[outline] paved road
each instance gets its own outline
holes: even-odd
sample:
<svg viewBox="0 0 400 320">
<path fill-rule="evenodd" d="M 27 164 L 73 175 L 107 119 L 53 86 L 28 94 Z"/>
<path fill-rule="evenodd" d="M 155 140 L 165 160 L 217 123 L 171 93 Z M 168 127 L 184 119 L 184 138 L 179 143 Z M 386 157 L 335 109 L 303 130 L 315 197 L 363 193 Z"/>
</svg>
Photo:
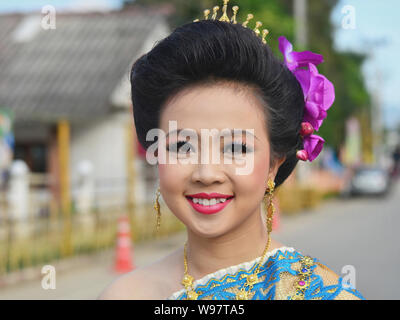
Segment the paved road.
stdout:
<svg viewBox="0 0 400 320">
<path fill-rule="evenodd" d="M 356 272 L 356 288 L 368 299 L 400 299 L 400 183 L 396 184 L 388 197 L 383 199 L 363 198 L 347 200 L 336 200 L 326 203 L 315 212 L 309 212 L 282 221 L 281 228 L 275 238 L 290 246 L 294 247 L 301 252 L 312 255 L 333 269 L 336 273 L 341 274 L 342 268 L 346 265 L 354 265 Z"/>
<path fill-rule="evenodd" d="M 356 287 L 368 299 L 400 299 L 400 238 L 398 230 L 400 226 L 400 184 L 397 184 L 388 198 L 382 199 L 372 199 L 368 198 L 345 200 L 332 200 L 325 203 L 315 210 L 295 215 L 290 217 L 286 216 L 282 217 L 279 230 L 274 232 L 275 238 L 288 246 L 294 247 L 301 252 L 316 257 L 339 274 L 345 265 L 353 265 L 356 271 Z M 42 290 L 40 280 L 27 282 L 19 285 L 0 289 L 0 299 L 95 299 L 99 294 L 116 276 L 112 271 L 113 253 L 109 252 L 93 258 L 92 262 L 84 264 L 78 268 L 57 275 L 55 290 Z M 181 245 L 186 237 L 184 232 L 169 238 L 136 245 L 134 249 L 135 263 L 139 266 L 151 263 Z"/>
<path fill-rule="evenodd" d="M 88 262 L 86 258 L 82 260 L 82 266 L 76 267 L 62 272 L 58 272 L 56 267 L 56 289 L 43 290 L 41 284 L 41 279 L 28 281 L 17 285 L 9 286 L 5 288 L 0 288 L 0 300 L 11 299 L 79 299 L 96 299 L 101 292 L 119 275 L 113 271 L 114 261 L 114 252 L 110 251 L 94 257 Z M 169 253 L 183 244 L 186 238 L 186 233 L 180 233 L 170 237 L 139 244 L 133 247 L 133 258 L 135 266 L 141 266 L 149 264 Z M 36 271 L 40 275 L 41 267 Z"/>
</svg>

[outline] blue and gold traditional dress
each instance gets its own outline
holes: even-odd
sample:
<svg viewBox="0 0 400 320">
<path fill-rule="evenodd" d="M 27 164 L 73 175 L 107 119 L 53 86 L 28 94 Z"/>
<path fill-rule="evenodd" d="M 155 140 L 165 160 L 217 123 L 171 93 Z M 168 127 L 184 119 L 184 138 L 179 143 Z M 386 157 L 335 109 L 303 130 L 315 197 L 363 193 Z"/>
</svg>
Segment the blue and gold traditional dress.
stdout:
<svg viewBox="0 0 400 320">
<path fill-rule="evenodd" d="M 342 278 L 337 276 L 334 272 L 314 258 L 303 255 L 291 247 L 282 247 L 273 250 L 266 255 L 265 261 L 259 270 L 258 277 L 260 281 L 251 288 L 245 285 L 248 276 L 256 270 L 260 257 L 251 261 L 217 271 L 193 282 L 193 286 L 199 300 L 228 300 L 237 299 L 245 289 L 248 300 L 327 300 L 342 299 L 347 300 L 364 299 L 360 293 L 343 282 Z M 186 291 L 183 289 L 169 296 L 169 300 L 179 300 L 186 299 Z"/>
</svg>

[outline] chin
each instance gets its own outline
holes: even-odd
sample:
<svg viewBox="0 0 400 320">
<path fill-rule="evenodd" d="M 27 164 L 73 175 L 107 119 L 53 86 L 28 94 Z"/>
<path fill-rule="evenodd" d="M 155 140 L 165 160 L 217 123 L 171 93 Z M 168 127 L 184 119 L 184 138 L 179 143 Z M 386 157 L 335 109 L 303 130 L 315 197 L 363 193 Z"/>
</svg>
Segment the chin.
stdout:
<svg viewBox="0 0 400 320">
<path fill-rule="evenodd" d="M 213 216 L 215 217 L 207 216 L 199 216 L 195 215 L 196 216 L 190 215 L 184 223 L 189 231 L 193 233 L 200 237 L 209 239 L 213 238 L 217 238 L 226 234 L 232 229 L 232 227 L 230 219 L 226 219 L 226 216 Z"/>
<path fill-rule="evenodd" d="M 195 234 L 199 237 L 207 239 L 211 239 L 218 238 L 226 234 L 227 232 L 227 230 L 226 229 L 222 229 L 221 226 L 216 227 L 218 228 L 209 228 L 189 227 L 188 228 L 191 232 Z"/>
</svg>

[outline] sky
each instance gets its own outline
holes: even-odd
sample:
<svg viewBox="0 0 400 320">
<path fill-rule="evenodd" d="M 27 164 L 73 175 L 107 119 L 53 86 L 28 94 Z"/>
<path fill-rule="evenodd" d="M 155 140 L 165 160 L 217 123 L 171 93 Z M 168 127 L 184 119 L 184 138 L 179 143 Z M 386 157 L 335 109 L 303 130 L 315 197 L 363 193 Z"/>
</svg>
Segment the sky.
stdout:
<svg viewBox="0 0 400 320">
<path fill-rule="evenodd" d="M 336 27 L 335 38 L 335 47 L 340 51 L 348 50 L 367 53 L 369 57 L 363 67 L 365 77 L 368 89 L 380 103 L 384 124 L 388 127 L 393 127 L 400 123 L 400 63 L 396 63 L 400 50 L 400 39 L 397 34 L 400 29 L 400 20 L 398 16 L 400 9 L 400 0 L 339 0 L 338 5 L 332 13 L 331 20 Z M 99 10 L 116 9 L 121 7 L 121 0 L 20 0 L 16 1 L 0 1 L 0 12 L 4 13 L 17 11 L 26 12 L 40 10 L 45 5 L 51 4 L 58 10 L 90 10 L 94 7 Z M 352 28 L 347 28 L 344 24 L 345 21 Z M 342 11 L 348 7 L 351 11 Z"/>
<path fill-rule="evenodd" d="M 371 93 L 380 93 L 376 95 L 383 111 L 383 118 L 387 127 L 393 127 L 400 122 L 400 64 L 396 63 L 399 56 L 400 48 L 400 40 L 398 33 L 400 30 L 400 20 L 398 14 L 400 11 L 400 0 L 340 0 L 339 4 L 332 14 L 332 21 L 337 28 L 335 35 L 335 47 L 339 50 L 349 50 L 366 53 L 370 56 L 363 67 L 366 83 Z M 348 6 L 352 6 L 355 18 L 355 29 L 343 28 L 342 23 L 348 17 L 349 11 L 341 12 Z"/>
<path fill-rule="evenodd" d="M 122 1 L 120 0 L 21 0 L 15 1 L 11 0 L 7 1 L 2 0 L 0 3 L 0 12 L 4 13 L 11 12 L 26 12 L 40 10 L 43 6 L 48 5 L 52 5 L 58 10 L 89 10 L 95 8 L 102 10 L 111 9 L 120 9 Z"/>
</svg>

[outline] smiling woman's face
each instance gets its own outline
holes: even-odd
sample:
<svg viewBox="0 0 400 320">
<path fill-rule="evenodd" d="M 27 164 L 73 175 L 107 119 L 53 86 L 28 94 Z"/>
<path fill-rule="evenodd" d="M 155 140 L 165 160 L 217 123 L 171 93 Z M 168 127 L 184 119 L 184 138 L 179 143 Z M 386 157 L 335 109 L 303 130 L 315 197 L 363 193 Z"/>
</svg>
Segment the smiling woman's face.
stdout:
<svg viewBox="0 0 400 320">
<path fill-rule="evenodd" d="M 178 143 L 178 153 L 171 150 L 174 144 L 183 139 L 178 135 L 170 135 L 166 140 L 166 152 L 167 160 L 170 155 L 177 158 L 176 163 L 159 164 L 160 191 L 165 202 L 170 209 L 187 227 L 192 232 L 206 238 L 218 237 L 254 221 L 259 221 L 260 205 L 267 187 L 267 180 L 275 177 L 278 166 L 270 169 L 270 146 L 265 125 L 265 116 L 254 95 L 247 89 L 222 83 L 217 85 L 193 87 L 182 91 L 172 99 L 168 101 L 161 115 L 159 128 L 168 134 L 169 130 L 169 121 L 177 121 L 177 129 L 189 129 L 198 135 L 198 143 L 186 145 L 189 149 L 182 147 L 185 143 Z M 253 129 L 255 137 L 246 141 L 246 135 L 229 135 L 224 139 L 211 139 L 207 150 L 201 150 L 202 144 L 201 129 L 216 130 L 222 132 L 225 128 L 246 130 Z M 226 197 L 235 196 L 230 200 L 207 207 L 202 199 L 199 203 L 188 196 L 201 193 L 219 193 Z M 235 162 L 236 157 L 232 143 L 239 144 L 239 149 L 243 152 L 240 158 L 254 161 L 252 170 L 243 175 L 238 175 L 236 170 L 244 166 Z M 212 151 L 220 150 L 219 163 L 212 163 L 211 156 Z M 181 159 L 195 159 L 197 163 L 180 163 Z M 211 155 L 202 163 L 201 154 L 207 152 Z M 247 147 L 241 147 L 242 141 Z M 197 194 L 197 199 L 203 196 Z"/>
</svg>

